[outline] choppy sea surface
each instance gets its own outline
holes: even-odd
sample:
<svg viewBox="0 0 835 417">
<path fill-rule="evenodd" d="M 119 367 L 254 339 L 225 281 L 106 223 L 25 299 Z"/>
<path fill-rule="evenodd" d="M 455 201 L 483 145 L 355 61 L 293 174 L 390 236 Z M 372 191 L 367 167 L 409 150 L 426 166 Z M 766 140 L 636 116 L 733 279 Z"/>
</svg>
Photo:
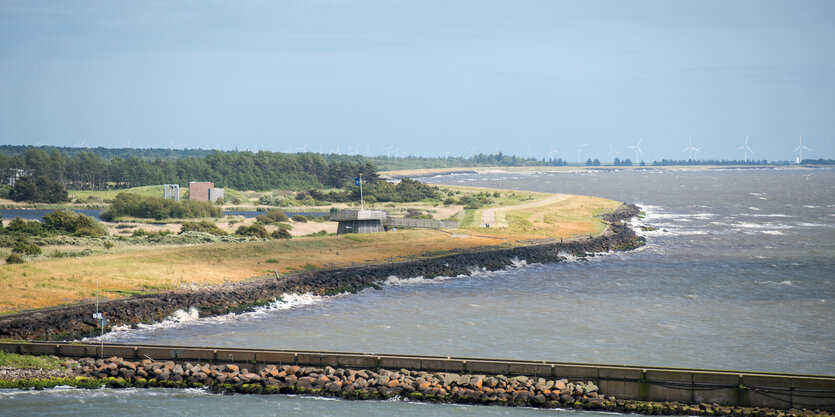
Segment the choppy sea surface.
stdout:
<svg viewBox="0 0 835 417">
<path fill-rule="evenodd" d="M 507 270 L 431 280 L 389 277 L 382 289 L 332 297 L 292 295 L 258 311 L 241 315 L 199 319 L 195 311 L 181 312 L 165 323 L 118 331 L 104 337 L 106 342 L 124 342 L 426 354 L 819 374 L 835 375 L 835 169 L 644 171 L 521 174 L 503 173 L 452 175 L 425 179 L 433 183 L 595 195 L 641 205 L 647 216 L 635 222 L 660 228 L 646 233 L 647 245 L 636 251 L 533 266 L 522 262 Z M 269 414 L 339 415 L 426 414 L 451 416 L 494 413 L 515 415 L 542 414 L 538 410 L 428 405 L 399 402 L 349 402 L 293 397 L 225 397 L 196 392 L 156 390 L 153 399 L 184 415 L 196 409 L 222 414 L 225 406 Z M 92 409 L 138 405 L 145 392 L 53 390 L 27 395 L 0 391 L 0 414 L 13 409 L 16 415 L 43 412 L 54 402 L 70 414 L 82 404 L 99 404 Z"/>
</svg>

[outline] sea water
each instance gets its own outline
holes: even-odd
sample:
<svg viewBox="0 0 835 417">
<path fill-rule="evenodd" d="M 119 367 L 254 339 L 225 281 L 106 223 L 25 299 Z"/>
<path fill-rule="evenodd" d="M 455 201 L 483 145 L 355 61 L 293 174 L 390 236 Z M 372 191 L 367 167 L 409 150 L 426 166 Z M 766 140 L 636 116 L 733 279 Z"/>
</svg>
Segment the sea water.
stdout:
<svg viewBox="0 0 835 417">
<path fill-rule="evenodd" d="M 107 342 L 229 346 L 445 355 L 817 374 L 835 374 L 835 213 L 835 169 L 768 170 L 638 171 L 521 174 L 503 173 L 457 175 L 428 178 L 427 182 L 594 195 L 639 204 L 647 215 L 635 222 L 659 228 L 645 233 L 648 245 L 635 251 L 542 265 L 520 262 L 507 270 L 436 279 L 389 277 L 379 289 L 332 297 L 290 296 L 249 314 L 200 319 L 196 311 L 182 312 L 165 323 L 118 331 L 104 337 Z M 306 414 L 409 414 L 458 415 L 492 413 L 523 415 L 542 411 L 416 404 L 403 402 L 345 402 L 281 396 L 247 399 L 157 389 L 154 399 L 183 414 L 194 408 L 221 413 L 222 406 L 241 407 L 242 411 L 258 412 L 264 404 L 293 404 Z M 97 402 L 102 408 L 138 404 L 142 392 L 104 395 L 72 390 L 34 394 L 30 398 L 5 392 L 0 404 L 43 412 L 48 402 Z M 177 396 L 194 396 L 178 403 Z"/>
</svg>

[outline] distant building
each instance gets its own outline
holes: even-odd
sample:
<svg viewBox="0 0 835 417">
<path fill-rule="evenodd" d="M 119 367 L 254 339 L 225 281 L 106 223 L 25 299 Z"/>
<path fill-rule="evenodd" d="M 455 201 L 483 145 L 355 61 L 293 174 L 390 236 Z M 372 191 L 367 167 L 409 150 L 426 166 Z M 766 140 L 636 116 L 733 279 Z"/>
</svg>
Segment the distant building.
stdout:
<svg viewBox="0 0 835 417">
<path fill-rule="evenodd" d="M 214 182 L 189 182 L 189 199 L 199 201 L 209 201 L 213 202 L 224 197 L 224 188 L 214 188 Z"/>
<path fill-rule="evenodd" d="M 9 168 L 5 176 L 6 177 L 4 182 L 8 184 L 9 186 L 14 187 L 18 179 L 27 175 L 29 173 L 23 169 Z"/>
<path fill-rule="evenodd" d="M 337 234 L 358 233 L 368 233 L 385 232 L 382 222 L 387 216 L 386 212 L 375 210 L 341 210 L 336 214 L 331 217 L 331 221 L 337 221 L 338 225 Z"/>
<path fill-rule="evenodd" d="M 180 190 L 179 184 L 164 184 L 163 187 L 164 194 L 164 198 L 176 201 L 179 201 L 179 188 Z"/>
</svg>

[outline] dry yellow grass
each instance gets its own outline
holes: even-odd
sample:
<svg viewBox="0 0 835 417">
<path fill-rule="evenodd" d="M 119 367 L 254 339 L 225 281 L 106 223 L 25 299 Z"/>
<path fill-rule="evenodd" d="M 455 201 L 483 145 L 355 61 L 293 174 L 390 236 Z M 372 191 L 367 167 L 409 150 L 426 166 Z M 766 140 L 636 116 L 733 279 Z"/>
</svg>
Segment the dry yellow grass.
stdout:
<svg viewBox="0 0 835 417">
<path fill-rule="evenodd" d="M 186 285 L 210 285 L 243 280 L 276 272 L 282 273 L 309 268 L 345 266 L 350 264 L 396 260 L 427 253 L 504 244 L 517 244 L 529 239 L 562 238 L 600 233 L 606 225 L 592 216 L 616 208 L 620 203 L 611 200 L 581 196 L 567 196 L 541 201 L 549 195 L 541 194 L 535 199 L 525 195 L 526 202 L 535 203 L 519 208 L 508 207 L 504 211 L 508 226 L 504 228 L 486 228 L 470 227 L 451 232 L 428 230 L 407 230 L 379 234 L 332 236 L 246 243 L 131 249 L 86 257 L 53 259 L 19 265 L 3 265 L 0 269 L 0 313 L 90 300 L 95 297 L 97 281 L 103 297 L 118 298 L 141 292 L 151 292 L 177 288 Z M 317 231 L 328 225 L 320 223 L 309 223 L 299 229 L 297 233 Z"/>
</svg>

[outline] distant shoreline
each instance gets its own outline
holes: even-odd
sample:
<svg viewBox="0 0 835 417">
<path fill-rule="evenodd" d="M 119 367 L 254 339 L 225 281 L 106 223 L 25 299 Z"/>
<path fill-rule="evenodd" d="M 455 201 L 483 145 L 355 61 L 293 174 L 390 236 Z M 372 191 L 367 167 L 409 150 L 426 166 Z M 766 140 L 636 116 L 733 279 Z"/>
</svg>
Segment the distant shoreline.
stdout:
<svg viewBox="0 0 835 417">
<path fill-rule="evenodd" d="M 824 167 L 823 165 L 686 165 L 654 166 L 650 165 L 642 166 L 604 166 L 500 166 L 486 167 L 434 168 L 380 171 L 379 175 L 381 179 L 395 180 L 406 178 L 422 178 L 447 175 L 464 174 L 513 173 L 565 173 L 588 172 L 608 172 L 633 170 L 642 171 L 655 171 L 659 170 L 676 171 L 740 170 L 785 169 L 789 170 L 800 169 L 812 169 Z"/>
</svg>

